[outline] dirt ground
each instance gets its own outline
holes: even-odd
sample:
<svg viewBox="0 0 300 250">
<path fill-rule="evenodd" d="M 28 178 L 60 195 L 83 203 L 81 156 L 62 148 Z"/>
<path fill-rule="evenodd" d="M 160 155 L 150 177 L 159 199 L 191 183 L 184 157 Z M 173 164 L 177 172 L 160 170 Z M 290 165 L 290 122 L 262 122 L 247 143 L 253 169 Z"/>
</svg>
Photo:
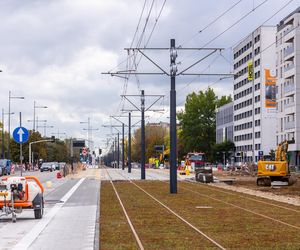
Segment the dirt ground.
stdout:
<svg viewBox="0 0 300 250">
<path fill-rule="evenodd" d="M 233 173 L 228 172 L 225 171 L 221 172 L 215 172 L 214 174 L 219 180 L 228 179 L 234 179 L 233 183 L 230 185 L 220 183 L 214 185 L 220 186 L 224 188 L 245 193 L 251 193 L 246 191 L 249 190 L 255 195 L 271 199 L 285 202 L 293 200 L 291 202 L 287 202 L 296 205 L 300 205 L 300 175 L 297 175 L 297 181 L 294 185 L 290 186 L 284 186 L 262 187 L 258 187 L 256 184 L 256 176 L 244 176 Z"/>
</svg>

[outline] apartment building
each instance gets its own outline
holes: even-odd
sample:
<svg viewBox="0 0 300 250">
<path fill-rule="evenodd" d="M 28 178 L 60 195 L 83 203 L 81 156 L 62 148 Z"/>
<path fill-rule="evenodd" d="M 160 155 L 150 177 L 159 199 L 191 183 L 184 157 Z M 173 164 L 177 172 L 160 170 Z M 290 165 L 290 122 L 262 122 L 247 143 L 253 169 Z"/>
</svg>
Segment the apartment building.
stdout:
<svg viewBox="0 0 300 250">
<path fill-rule="evenodd" d="M 218 108 L 217 112 L 216 113 L 216 142 L 217 144 L 221 143 L 225 141 L 232 141 L 233 143 L 233 109 L 234 103 L 232 102 Z"/>
<path fill-rule="evenodd" d="M 233 117 L 234 127 L 233 138 L 236 148 L 236 162 L 257 162 L 260 156 L 269 154 L 270 150 L 276 148 L 276 78 L 271 76 L 276 74 L 276 47 L 275 43 L 276 31 L 276 27 L 270 26 L 261 26 L 255 30 L 245 38 L 237 45 L 233 48 L 234 62 L 234 96 Z"/>
<path fill-rule="evenodd" d="M 277 121 L 277 133 L 276 140 L 277 144 L 285 140 L 295 141 L 289 144 L 289 152 L 290 164 L 296 165 L 300 164 L 300 99 L 300 34 L 299 24 L 300 22 L 300 7 L 283 19 L 280 22 L 277 26 L 276 41 L 276 58 L 277 82 L 277 108 L 278 112 Z"/>
</svg>

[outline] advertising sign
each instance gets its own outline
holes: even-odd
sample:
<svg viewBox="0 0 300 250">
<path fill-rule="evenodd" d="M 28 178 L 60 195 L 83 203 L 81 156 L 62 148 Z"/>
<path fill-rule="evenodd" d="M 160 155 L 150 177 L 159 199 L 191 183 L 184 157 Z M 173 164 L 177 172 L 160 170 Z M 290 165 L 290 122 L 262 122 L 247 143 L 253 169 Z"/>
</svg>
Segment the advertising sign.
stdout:
<svg viewBox="0 0 300 250">
<path fill-rule="evenodd" d="M 268 108 L 276 108 L 276 77 L 271 76 L 270 73 L 270 69 L 265 69 L 265 107 Z"/>
<path fill-rule="evenodd" d="M 251 81 L 253 80 L 253 61 L 248 61 L 248 80 Z"/>
</svg>

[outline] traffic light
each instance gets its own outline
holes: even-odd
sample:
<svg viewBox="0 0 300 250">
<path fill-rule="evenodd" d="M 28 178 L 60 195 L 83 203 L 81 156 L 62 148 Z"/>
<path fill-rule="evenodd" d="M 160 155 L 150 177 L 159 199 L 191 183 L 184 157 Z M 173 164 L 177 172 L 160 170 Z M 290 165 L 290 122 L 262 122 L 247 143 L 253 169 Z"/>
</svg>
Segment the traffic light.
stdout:
<svg viewBox="0 0 300 250">
<path fill-rule="evenodd" d="M 99 155 L 103 154 L 102 153 L 102 149 L 99 148 Z"/>
</svg>

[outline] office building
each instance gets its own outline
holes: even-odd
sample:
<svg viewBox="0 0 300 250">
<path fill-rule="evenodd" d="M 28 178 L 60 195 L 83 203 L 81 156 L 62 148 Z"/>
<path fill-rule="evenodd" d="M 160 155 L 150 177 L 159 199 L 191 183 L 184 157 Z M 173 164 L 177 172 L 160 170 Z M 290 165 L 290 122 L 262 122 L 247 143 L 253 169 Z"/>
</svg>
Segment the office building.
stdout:
<svg viewBox="0 0 300 250">
<path fill-rule="evenodd" d="M 277 131 L 276 142 L 278 144 L 285 140 L 289 140 L 289 154 L 290 164 L 296 165 L 300 165 L 300 157 L 299 153 L 300 149 L 300 76 L 300 31 L 299 27 L 300 19 L 300 8 L 298 8 L 288 16 L 281 20 L 277 26 L 276 43 L 276 54 L 277 86 L 277 108 L 278 112 L 277 121 Z"/>
<path fill-rule="evenodd" d="M 233 107 L 234 103 L 232 102 L 218 108 L 216 115 L 216 142 L 217 144 L 221 143 L 225 141 L 232 141 L 233 143 Z"/>
<path fill-rule="evenodd" d="M 276 74 L 276 48 L 275 43 L 276 31 L 276 27 L 270 26 L 261 26 L 255 30 L 240 42 L 233 48 L 234 62 L 234 96 L 233 117 L 234 127 L 233 138 L 236 149 L 236 157 L 235 161 L 240 162 L 257 162 L 261 156 L 269 154 L 271 149 L 276 149 L 276 78 L 272 76 Z"/>
</svg>

